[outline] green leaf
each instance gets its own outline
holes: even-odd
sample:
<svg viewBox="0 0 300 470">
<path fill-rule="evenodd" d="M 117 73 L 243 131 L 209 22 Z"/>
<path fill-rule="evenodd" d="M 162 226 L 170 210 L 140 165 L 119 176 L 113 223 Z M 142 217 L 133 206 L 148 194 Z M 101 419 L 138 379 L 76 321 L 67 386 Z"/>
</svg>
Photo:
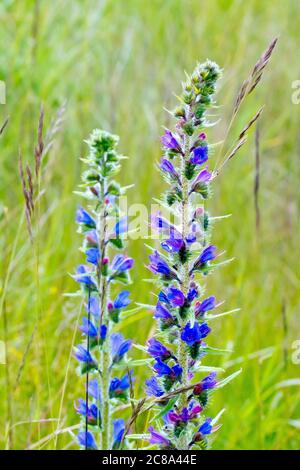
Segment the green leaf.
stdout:
<svg viewBox="0 0 300 470">
<path fill-rule="evenodd" d="M 178 396 L 176 396 L 171 399 L 170 399 L 166 405 L 160 409 L 159 413 L 156 414 L 150 421 L 150 423 L 160 418 L 166 414 L 166 413 L 172 409 L 178 398 Z"/>
<path fill-rule="evenodd" d="M 157 308 L 154 305 L 139 303 L 136 304 L 142 308 L 154 310 Z"/>
<path fill-rule="evenodd" d="M 216 416 L 212 421 L 211 424 L 213 427 L 216 423 L 217 425 L 217 423 L 222 415 L 225 411 L 225 408 L 223 408 Z"/>
<path fill-rule="evenodd" d="M 219 314 L 211 315 L 206 315 L 205 318 L 206 320 L 210 321 L 220 317 L 229 315 L 233 313 L 235 313 L 241 310 L 240 308 L 237 308 L 232 310 L 224 312 L 223 312 Z"/>
<path fill-rule="evenodd" d="M 230 382 L 242 372 L 242 369 L 239 369 L 239 370 L 235 372 L 229 376 L 222 380 L 217 384 L 216 388 L 221 388 L 228 384 Z"/>
<path fill-rule="evenodd" d="M 146 359 L 140 359 L 136 360 L 128 361 L 127 365 L 129 366 L 127 367 L 135 366 L 150 365 L 152 361 L 152 359 L 148 358 L 144 358 Z"/>
<path fill-rule="evenodd" d="M 126 438 L 132 440 L 145 440 L 149 439 L 149 434 L 129 434 L 131 435 L 127 435 Z"/>
</svg>

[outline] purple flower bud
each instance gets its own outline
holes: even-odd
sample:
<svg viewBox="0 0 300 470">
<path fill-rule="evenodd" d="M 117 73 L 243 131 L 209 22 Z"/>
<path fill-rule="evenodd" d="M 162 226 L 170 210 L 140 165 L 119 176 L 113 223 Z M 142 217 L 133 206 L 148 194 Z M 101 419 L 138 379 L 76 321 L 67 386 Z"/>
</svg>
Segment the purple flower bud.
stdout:
<svg viewBox="0 0 300 470">
<path fill-rule="evenodd" d="M 201 170 L 195 180 L 194 183 L 205 183 L 209 182 L 212 178 L 212 173 L 207 170 L 209 169 L 206 168 L 202 170 Z"/>
<path fill-rule="evenodd" d="M 168 159 L 164 158 L 162 158 L 160 164 L 160 166 L 161 170 L 167 173 L 176 178 L 178 178 L 178 174 L 175 169 L 173 165 Z"/>
<path fill-rule="evenodd" d="M 166 129 L 165 134 L 161 137 L 161 141 L 163 145 L 167 150 L 171 150 L 175 152 L 181 153 L 182 151 L 181 147 L 175 137 L 170 130 Z"/>
<path fill-rule="evenodd" d="M 171 447 L 171 443 L 169 439 L 168 439 L 164 436 L 156 431 L 155 430 L 151 425 L 148 429 L 150 433 L 150 437 L 149 442 L 154 445 L 157 445 L 163 448 L 169 448 Z"/>
</svg>

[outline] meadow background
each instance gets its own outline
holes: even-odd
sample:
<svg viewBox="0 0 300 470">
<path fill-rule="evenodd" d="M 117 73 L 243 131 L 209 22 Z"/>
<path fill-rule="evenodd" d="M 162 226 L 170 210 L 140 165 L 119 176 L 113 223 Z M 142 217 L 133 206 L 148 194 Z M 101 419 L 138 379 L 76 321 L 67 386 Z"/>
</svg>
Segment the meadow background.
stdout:
<svg viewBox="0 0 300 470">
<path fill-rule="evenodd" d="M 233 216 L 217 224 L 212 242 L 236 260 L 208 278 L 208 292 L 226 300 L 227 309 L 241 307 L 239 314 L 221 318 L 209 340 L 212 346 L 233 349 L 232 353 L 215 357 L 214 363 L 226 368 L 228 375 L 241 367 L 243 371 L 235 381 L 214 395 L 210 411 L 212 416 L 224 406 L 223 425 L 214 444 L 215 449 L 300 449 L 300 364 L 292 364 L 293 341 L 300 339 L 299 312 L 300 273 L 299 244 L 300 106 L 292 103 L 292 82 L 300 78 L 299 47 L 299 2 L 295 0 L 264 2 L 257 0 L 150 0 L 107 0 L 25 1 L 1 0 L 0 79 L 6 82 L 6 104 L 0 106 L 1 124 L 9 115 L 9 122 L 0 140 L 0 340 L 6 344 L 6 365 L 0 364 L 0 449 L 55 449 L 76 448 L 72 436 L 78 422 L 72 402 L 83 393 L 83 381 L 75 373 L 76 362 L 71 357 L 72 345 L 81 339 L 76 325 L 81 314 L 79 300 L 63 296 L 77 288 L 69 275 L 82 260 L 74 218 L 78 198 L 72 192 L 80 181 L 81 163 L 79 159 L 86 151 L 83 141 L 94 127 L 102 127 L 120 135 L 122 152 L 129 155 L 120 176 L 124 184 L 136 183 L 129 195 L 130 203 L 140 202 L 149 206 L 152 197 L 160 194 L 164 186 L 154 167 L 161 154 L 159 138 L 169 119 L 162 106 L 173 108 L 185 70 L 191 73 L 196 62 L 211 58 L 225 69 L 218 97 L 221 122 L 208 136 L 213 143 L 223 138 L 237 91 L 261 53 L 275 36 L 279 36 L 279 42 L 261 84 L 243 107 L 231 134 L 232 139 L 262 104 L 266 105 L 260 124 L 261 157 L 259 203 L 261 216 L 260 230 L 256 229 L 254 202 L 255 138 L 254 131 L 238 156 L 228 165 L 214 186 L 214 197 L 209 204 L 213 215 L 229 213 Z M 38 249 L 30 244 L 24 216 L 24 204 L 18 169 L 18 153 L 32 165 L 40 105 L 44 104 L 46 127 L 66 99 L 66 112 L 53 146 L 43 164 L 42 187 L 45 191 L 40 201 Z M 147 303 L 153 301 L 144 266 L 148 253 L 142 239 L 129 244 L 128 251 L 136 260 L 131 289 L 133 299 Z M 124 323 L 124 333 L 144 345 L 154 324 L 151 314 L 145 310 Z M 137 394 L 141 393 L 148 370 L 140 367 L 135 385 Z"/>
</svg>

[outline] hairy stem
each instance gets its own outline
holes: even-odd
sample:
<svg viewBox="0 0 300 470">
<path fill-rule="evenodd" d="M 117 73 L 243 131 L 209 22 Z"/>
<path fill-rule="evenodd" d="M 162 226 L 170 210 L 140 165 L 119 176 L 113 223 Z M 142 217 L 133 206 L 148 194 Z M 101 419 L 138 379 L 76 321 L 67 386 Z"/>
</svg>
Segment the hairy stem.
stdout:
<svg viewBox="0 0 300 470">
<path fill-rule="evenodd" d="M 107 221 L 107 214 L 105 204 L 104 202 L 99 215 L 97 228 L 98 234 L 98 240 L 100 256 L 98 271 L 98 284 L 100 312 L 100 327 L 103 323 L 107 328 L 106 339 L 103 345 L 101 354 L 99 367 L 101 372 L 101 397 L 102 401 L 101 406 L 102 430 L 102 439 L 101 446 L 102 450 L 109 450 L 111 446 L 111 440 L 110 436 L 111 432 L 109 395 L 110 375 L 110 348 L 109 339 L 110 335 L 109 326 L 109 319 L 107 315 L 107 302 L 109 285 L 107 281 L 107 277 L 102 274 L 103 261 L 106 256 L 106 243 Z M 101 200 L 104 201 L 106 188 L 105 187 L 105 183 L 103 180 L 101 187 Z"/>
<path fill-rule="evenodd" d="M 182 203 L 181 208 L 182 236 L 185 240 L 189 231 L 189 182 L 185 174 L 185 170 L 186 162 L 189 157 L 190 151 L 190 138 L 186 135 L 184 138 L 184 155 L 182 159 L 181 182 L 182 180 Z M 179 362 L 183 370 L 182 375 L 182 387 L 186 387 L 188 384 L 188 356 L 185 344 L 179 340 L 178 345 L 178 356 Z M 181 271 L 182 291 L 186 298 L 189 288 L 189 261 L 188 257 L 183 263 L 181 267 Z M 188 449 L 188 445 L 186 433 L 182 433 L 178 441 L 178 448 L 182 450 Z M 186 407 L 188 403 L 188 393 L 183 391 L 180 395 L 178 404 L 180 408 Z"/>
</svg>

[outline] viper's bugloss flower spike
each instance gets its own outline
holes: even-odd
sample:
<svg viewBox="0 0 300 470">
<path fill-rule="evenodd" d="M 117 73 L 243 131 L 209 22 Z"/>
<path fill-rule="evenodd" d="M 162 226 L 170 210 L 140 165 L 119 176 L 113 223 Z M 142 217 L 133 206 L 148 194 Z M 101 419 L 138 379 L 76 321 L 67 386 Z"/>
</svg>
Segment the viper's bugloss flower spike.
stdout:
<svg viewBox="0 0 300 470">
<path fill-rule="evenodd" d="M 131 340 L 124 338 L 121 333 L 113 332 L 114 324 L 120 321 L 122 311 L 130 304 L 129 291 L 114 289 L 114 300 L 110 300 L 110 291 L 113 284 L 130 284 L 129 272 L 133 265 L 133 259 L 119 251 L 124 248 L 124 236 L 128 230 L 128 221 L 120 212 L 118 200 L 125 190 L 113 179 L 116 172 L 120 167 L 121 156 L 117 151 L 118 137 L 104 131 L 95 129 L 87 141 L 89 152 L 84 161 L 88 167 L 82 176 L 82 186 L 86 191 L 78 193 L 90 202 L 87 207 L 78 206 L 76 214 L 77 231 L 83 235 L 82 249 L 86 258 L 86 264 L 79 265 L 73 277 L 80 285 L 86 313 L 79 328 L 84 342 L 75 347 L 74 355 L 80 364 L 80 372 L 85 375 L 85 399 L 79 399 L 75 407 L 82 420 L 78 440 L 81 447 L 88 450 L 109 450 L 119 448 L 125 428 L 124 419 L 113 421 L 112 416 L 114 408 L 129 400 L 129 390 L 133 380 L 125 369 L 119 379 L 120 369 L 132 344 Z M 116 374 L 113 368 L 117 368 Z"/>
<path fill-rule="evenodd" d="M 149 442 L 157 447 L 183 450 L 197 447 L 206 448 L 209 443 L 209 436 L 214 430 L 211 419 L 204 419 L 210 395 L 217 389 L 216 373 L 212 373 L 201 379 L 200 365 L 210 348 L 204 341 L 211 331 L 208 312 L 218 307 L 214 296 L 204 297 L 205 287 L 201 281 L 218 265 L 214 261 L 217 256 L 217 248 L 210 243 L 211 233 L 210 217 L 204 203 L 212 194 L 211 185 L 215 180 L 215 174 L 210 169 L 209 161 L 213 154 L 213 146 L 209 144 L 206 129 L 212 125 L 208 120 L 208 111 L 214 104 L 214 96 L 218 79 L 221 75 L 221 69 L 213 62 L 208 60 L 204 63 L 198 65 L 184 84 L 179 107 L 172 113 L 177 122 L 174 131 L 167 128 L 161 139 L 164 152 L 159 165 L 162 175 L 170 187 L 163 196 L 164 204 L 168 205 L 172 222 L 163 217 L 159 211 L 151 215 L 151 226 L 161 237 L 160 243 L 161 249 L 155 251 L 150 255 L 148 269 L 157 277 L 160 290 L 153 318 L 157 320 L 159 341 L 155 338 L 149 338 L 146 349 L 153 359 L 152 366 L 153 375 L 146 380 L 146 395 L 159 398 L 171 393 L 171 409 L 167 399 L 163 401 L 167 411 L 159 414 L 157 429 L 163 429 L 163 433 L 152 427 L 150 429 Z"/>
</svg>

